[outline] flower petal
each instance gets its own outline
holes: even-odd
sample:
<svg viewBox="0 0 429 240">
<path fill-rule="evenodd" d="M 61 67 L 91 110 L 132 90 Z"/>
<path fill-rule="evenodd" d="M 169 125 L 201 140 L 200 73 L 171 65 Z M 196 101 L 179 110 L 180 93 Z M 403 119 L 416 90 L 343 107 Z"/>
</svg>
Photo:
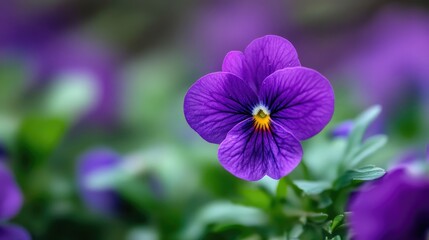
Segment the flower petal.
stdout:
<svg viewBox="0 0 429 240">
<path fill-rule="evenodd" d="M 257 96 L 243 80 L 233 74 L 223 73 L 214 73 L 204 76 L 200 79 L 190 88 L 185 97 L 184 104 L 184 114 L 189 125 L 207 141 L 213 143 L 219 143 L 223 141 L 230 130 L 237 124 L 252 115 L 252 108 L 257 104 L 258 100 Z"/>
<path fill-rule="evenodd" d="M 328 123 L 331 119 L 334 111 L 334 93 L 331 85 L 327 79 L 319 73 L 313 70 L 302 67 L 296 67 L 279 70 L 267 77 L 262 84 L 259 95 L 264 103 L 270 108 L 272 119 L 284 127 L 300 140 L 303 140 L 313 136 L 321 131 Z"/>
<path fill-rule="evenodd" d="M 292 171 L 299 163 L 302 157 L 302 147 L 298 140 L 291 134 L 275 122 L 271 122 L 270 131 L 256 131 L 253 126 L 253 120 L 249 118 L 240 123 L 231 130 L 224 141 L 220 145 L 218 154 L 219 160 L 223 167 L 237 177 L 249 181 L 256 181 L 267 175 L 274 179 L 279 179 Z"/>
<path fill-rule="evenodd" d="M 244 75 L 244 71 L 243 67 L 244 61 L 244 55 L 242 52 L 238 51 L 230 51 L 225 57 L 223 62 L 222 69 L 223 72 L 229 72 L 234 74 L 242 79 L 243 79 Z"/>
<path fill-rule="evenodd" d="M 355 192 L 349 200 L 347 210 L 353 212 L 349 219 L 350 232 L 353 232 L 353 239 L 359 240 L 376 239 L 426 239 L 429 220 L 429 208 L 427 203 L 429 200 L 429 183 L 425 177 L 412 174 L 405 169 L 396 169 L 389 172 L 382 178 L 369 182 L 361 187 L 358 192 Z"/>
<path fill-rule="evenodd" d="M 244 53 L 247 65 L 244 79 L 250 81 L 249 83 L 255 91 L 257 91 L 265 78 L 277 70 L 289 67 L 301 66 L 300 64 L 296 50 L 290 42 L 282 37 L 272 35 L 268 35 L 263 37 L 256 39 L 249 44 Z"/>
<path fill-rule="evenodd" d="M 0 224 L 0 240 L 7 240 L 5 239 L 12 240 L 30 240 L 31 238 L 29 233 L 23 228 L 19 226 L 7 224 Z"/>
<path fill-rule="evenodd" d="M 5 219 L 9 219 L 13 217 L 18 213 L 21 208 L 23 201 L 23 197 L 21 191 L 14 178 L 11 172 L 7 168 L 4 164 L 0 163 L 0 187 L 1 185 L 0 192 L 0 221 Z"/>
<path fill-rule="evenodd" d="M 121 157 L 115 152 L 109 149 L 102 148 L 98 148 L 85 153 L 85 154 L 80 157 L 77 172 L 77 176 L 79 192 L 86 206 L 95 212 L 106 215 L 114 215 L 119 212 L 122 201 L 118 191 L 112 188 L 98 189 L 94 189 L 88 186 L 88 180 L 94 173 L 105 170 L 117 168 L 121 162 Z"/>
</svg>

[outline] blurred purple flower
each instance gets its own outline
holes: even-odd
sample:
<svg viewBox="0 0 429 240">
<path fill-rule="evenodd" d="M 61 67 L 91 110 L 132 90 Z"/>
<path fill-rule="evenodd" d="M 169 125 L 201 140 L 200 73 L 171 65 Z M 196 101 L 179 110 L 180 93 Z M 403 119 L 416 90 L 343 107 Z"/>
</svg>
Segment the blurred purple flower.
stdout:
<svg viewBox="0 0 429 240">
<path fill-rule="evenodd" d="M 0 192 L 0 220 L 9 219 L 13 217 L 18 213 L 21 208 L 23 201 L 22 193 L 19 187 L 15 181 L 13 176 L 11 172 L 7 168 L 4 164 L 0 163 L 0 187 L 1 185 Z"/>
<path fill-rule="evenodd" d="M 192 44 L 191 48 L 196 48 L 196 52 L 202 55 L 208 70 L 212 70 L 219 69 L 224 53 L 232 49 L 242 49 L 252 40 L 260 36 L 271 34 L 280 34 L 285 25 L 288 21 L 286 19 L 289 15 L 284 14 L 286 9 L 284 1 L 278 0 L 261 1 L 257 0 L 239 0 L 235 1 L 221 0 L 207 2 L 194 12 L 198 13 L 190 20 L 193 25 L 191 34 L 186 35 L 187 41 Z M 189 41 L 189 35 L 193 36 Z"/>
<path fill-rule="evenodd" d="M 400 168 L 392 171 L 387 174 L 382 178 L 361 188 L 361 190 L 352 197 L 349 207 L 352 213 L 349 221 L 353 239 L 360 240 L 380 240 L 387 239 L 392 240 L 415 239 L 427 239 L 429 228 L 429 189 L 429 179 L 411 174 L 404 168 Z"/>
<path fill-rule="evenodd" d="M 26 230 L 21 227 L 13 225 L 5 224 L 0 224 L 0 240 L 30 240 L 31 238 L 29 234 Z"/>
<path fill-rule="evenodd" d="M 10 239 L 23 240 L 30 239 L 30 235 L 22 228 L 18 226 L 10 225 L 1 222 L 3 221 L 11 219 L 19 212 L 22 206 L 23 202 L 23 197 L 21 191 L 14 178 L 12 174 L 4 163 L 0 163 L 0 226 L 0 240 L 12 240 Z"/>
<path fill-rule="evenodd" d="M 13 0 L 15 1 L 0 1 L 0 50 L 10 51 L 24 53 L 37 48 L 47 40 L 52 38 L 67 29 L 67 28 L 73 21 L 77 15 L 72 12 L 68 6 L 70 2 L 66 1 L 59 3 L 52 3 L 41 6 L 32 5 L 29 1 Z"/>
<path fill-rule="evenodd" d="M 347 138 L 350 134 L 353 129 L 354 125 L 354 123 L 352 120 L 348 120 L 339 124 L 333 129 L 331 133 L 332 137 L 337 138 Z"/>
<path fill-rule="evenodd" d="M 365 93 L 365 98 L 361 99 L 367 104 L 380 103 L 383 107 L 385 114 L 392 116 L 393 114 L 408 115 L 405 111 L 413 107 L 423 100 L 427 102 L 429 98 L 429 56 L 429 13 L 422 10 L 417 10 L 391 7 L 386 9 L 361 33 L 360 46 L 356 48 L 356 52 L 348 62 L 348 71 L 353 77 L 357 79 L 354 83 L 361 93 Z"/>
<path fill-rule="evenodd" d="M 301 66 L 295 49 L 290 42 L 283 38 L 277 36 L 269 35 L 255 40 L 248 45 L 244 52 L 236 51 L 229 52 L 225 57 L 221 72 L 212 73 L 202 77 L 190 88 L 185 97 L 184 104 L 184 111 L 187 123 L 208 142 L 220 144 L 218 155 L 223 167 L 237 177 L 251 181 L 259 180 L 266 175 L 278 180 L 292 171 L 300 162 L 302 155 L 300 140 L 305 140 L 320 132 L 331 119 L 334 108 L 334 94 L 329 81 L 318 72 Z"/>
<path fill-rule="evenodd" d="M 59 77 L 67 75 L 86 77 L 97 87 L 98 93 L 96 101 L 87 112 L 83 120 L 87 123 L 92 123 L 109 125 L 116 122 L 119 101 L 118 96 L 119 91 L 118 68 L 118 58 L 112 50 L 93 39 L 82 35 L 76 37 L 67 33 L 79 17 L 74 8 L 72 0 L 59 3 L 52 3 L 37 7 L 33 6 L 25 1 L 17 1 L 1 1 L 0 6 L 0 57 L 20 58 L 25 65 L 23 69 L 29 71 L 30 87 L 39 87 L 55 81 Z"/>
<path fill-rule="evenodd" d="M 96 87 L 97 93 L 95 102 L 88 111 L 85 120 L 93 123 L 110 125 L 109 124 L 114 123 L 117 115 L 119 100 L 119 85 L 118 58 L 110 51 L 100 43 L 88 38 L 76 37 L 66 37 L 51 41 L 39 50 L 35 55 L 33 61 L 35 72 L 35 84 L 42 84 L 51 83 L 57 79 L 55 78 L 68 77 L 73 81 L 73 77 L 90 81 Z"/>
<path fill-rule="evenodd" d="M 92 209 L 96 212 L 107 215 L 113 215 L 117 213 L 120 207 L 121 201 L 119 194 L 117 193 L 115 189 L 108 188 L 102 189 L 94 189 L 89 186 L 88 179 L 93 174 L 100 171 L 112 169 L 118 166 L 121 161 L 121 157 L 116 153 L 108 149 L 95 149 L 86 153 L 80 158 L 77 170 L 77 178 L 79 191 L 81 196 L 88 208 Z"/>
<path fill-rule="evenodd" d="M 389 166 L 390 171 L 393 171 L 397 169 L 403 169 L 407 170 L 410 174 L 419 175 L 423 175 L 429 172 L 429 166 L 427 161 L 428 153 L 424 154 L 420 151 L 416 149 L 409 149 L 400 154 L 398 158 L 394 159 L 390 165 Z"/>
<path fill-rule="evenodd" d="M 397 165 L 405 165 L 411 164 L 417 161 L 422 160 L 422 154 L 420 154 L 417 150 L 413 149 L 411 150 L 409 150 L 403 153 L 395 163 Z"/>
</svg>

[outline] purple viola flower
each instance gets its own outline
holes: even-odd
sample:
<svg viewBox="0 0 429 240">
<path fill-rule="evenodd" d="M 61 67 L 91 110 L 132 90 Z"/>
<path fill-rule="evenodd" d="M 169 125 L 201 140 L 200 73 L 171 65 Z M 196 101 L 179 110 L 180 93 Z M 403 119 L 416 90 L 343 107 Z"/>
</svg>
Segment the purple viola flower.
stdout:
<svg viewBox="0 0 429 240">
<path fill-rule="evenodd" d="M 283 38 L 277 36 L 269 35 L 255 40 L 248 45 L 244 52 L 236 51 L 229 52 L 225 57 L 221 72 L 212 73 L 202 77 L 190 88 L 185 97 L 184 104 L 184 114 L 189 125 L 205 140 L 212 143 L 220 144 L 218 154 L 219 160 L 223 167 L 237 177 L 251 181 L 258 180 L 267 175 L 274 179 L 279 179 L 292 171 L 299 163 L 303 154 L 300 140 L 307 139 L 320 132 L 331 119 L 334 108 L 334 93 L 328 80 L 319 73 L 311 69 L 301 67 L 296 51 L 290 42 Z"/>
<path fill-rule="evenodd" d="M 0 224 L 0 240 L 24 240 L 31 239 L 29 234 L 21 227 L 4 223 L 1 222 L 8 220 L 14 217 L 20 210 L 22 206 L 23 202 L 23 197 L 21 191 L 14 178 L 12 174 L 5 164 L 0 163 Z"/>
<path fill-rule="evenodd" d="M 398 168 L 387 174 L 382 178 L 365 186 L 357 193 L 352 198 L 349 207 L 352 213 L 349 220 L 351 232 L 353 239 L 360 240 L 384 240 L 382 239 L 397 240 L 409 239 L 422 240 L 427 239 L 429 231 L 429 179 L 411 174 L 406 168 Z"/>
<path fill-rule="evenodd" d="M 88 180 L 90 176 L 96 172 L 111 169 L 117 167 L 121 160 L 121 157 L 113 151 L 108 149 L 95 149 L 86 153 L 80 158 L 77 170 L 77 178 L 79 191 L 81 196 L 88 208 L 94 210 L 95 212 L 107 215 L 113 215 L 117 213 L 120 203 L 120 197 L 116 190 L 108 188 L 99 190 L 100 189 L 94 189 L 89 186 Z"/>
</svg>

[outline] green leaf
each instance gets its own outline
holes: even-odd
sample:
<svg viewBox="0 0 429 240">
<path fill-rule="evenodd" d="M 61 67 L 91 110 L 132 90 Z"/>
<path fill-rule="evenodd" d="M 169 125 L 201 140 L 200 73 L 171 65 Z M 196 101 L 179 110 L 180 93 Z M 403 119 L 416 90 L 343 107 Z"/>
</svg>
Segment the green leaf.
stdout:
<svg viewBox="0 0 429 240">
<path fill-rule="evenodd" d="M 350 142 L 349 140 L 350 146 L 347 148 L 350 148 L 354 146 L 359 145 L 361 140 L 363 137 L 365 132 L 368 127 L 378 116 L 381 112 L 381 106 L 377 105 L 370 108 L 357 117 L 354 122 L 354 126 L 352 131 L 351 133 Z"/>
<path fill-rule="evenodd" d="M 323 193 L 320 196 L 318 207 L 320 209 L 326 208 L 326 207 L 330 206 L 333 202 L 331 198 L 327 192 Z"/>
<path fill-rule="evenodd" d="M 344 158 L 346 162 L 350 161 L 354 154 L 359 151 L 360 145 L 361 145 L 364 134 L 369 125 L 373 122 L 380 113 L 381 111 L 381 107 L 377 105 L 372 107 L 364 112 L 355 119 L 353 129 L 349 136 Z"/>
<path fill-rule="evenodd" d="M 359 147 L 357 151 L 353 156 L 349 163 L 348 162 L 349 167 L 353 167 L 357 165 L 363 160 L 378 150 L 382 147 L 387 143 L 387 137 L 384 135 L 376 135 L 367 139 L 363 145 Z"/>
<path fill-rule="evenodd" d="M 314 181 L 300 180 L 296 180 L 292 182 L 306 194 L 309 195 L 317 195 L 323 192 L 323 191 L 327 190 L 331 188 L 331 184 L 329 182 L 321 181 Z"/>
<path fill-rule="evenodd" d="M 25 89 L 27 81 L 25 80 L 28 78 L 26 69 L 23 69 L 22 64 L 16 59 L 8 57 L 0 59 L 0 109 L 16 107 L 16 104 Z"/>
<path fill-rule="evenodd" d="M 290 230 L 289 235 L 289 239 L 299 239 L 301 235 L 304 231 L 303 225 L 299 224 L 297 224 Z"/>
<path fill-rule="evenodd" d="M 211 229 L 212 232 L 224 232 L 231 229 L 243 227 L 240 225 L 228 223 L 217 223 L 219 224 L 215 224 Z"/>
<path fill-rule="evenodd" d="M 270 207 L 271 203 L 271 199 L 269 195 L 261 189 L 260 188 L 250 187 L 240 188 L 240 194 L 242 198 L 238 203 L 242 205 L 255 207 L 263 209 L 267 209 Z"/>
<path fill-rule="evenodd" d="M 279 186 L 279 182 L 282 181 L 282 180 L 287 182 L 288 181 L 284 178 L 280 180 L 278 180 L 272 179 L 268 177 L 265 177 L 260 180 L 255 182 L 255 185 L 261 187 L 274 196 L 277 194 L 277 190 Z"/>
<path fill-rule="evenodd" d="M 341 237 L 338 235 L 336 235 L 336 236 L 330 239 L 331 240 L 341 240 Z"/>
<path fill-rule="evenodd" d="M 21 124 L 18 131 L 18 152 L 24 161 L 19 164 L 24 164 L 27 168 L 43 162 L 50 156 L 61 140 L 66 130 L 66 124 L 64 119 L 43 117 L 27 117 Z"/>
<path fill-rule="evenodd" d="M 4 144 L 13 145 L 20 125 L 20 119 L 17 117 L 11 116 L 4 114 L 0 113 L 0 141 L 4 143 Z"/>
<path fill-rule="evenodd" d="M 329 233 L 330 234 L 331 234 L 331 230 L 330 230 L 332 222 L 334 221 L 330 220 L 326 222 L 322 227 L 322 229 Z M 328 239 L 327 237 L 324 239 Z"/>
<path fill-rule="evenodd" d="M 276 192 L 276 198 L 280 200 L 281 199 L 285 199 L 287 195 L 287 183 L 286 179 L 283 178 L 279 180 Z"/>
<path fill-rule="evenodd" d="M 148 170 L 147 164 L 138 158 L 126 158 L 119 164 L 114 167 L 100 169 L 91 173 L 85 180 L 88 187 L 94 190 L 100 190 L 118 187 L 123 187 L 124 185 L 128 185 L 130 181 L 133 181 L 144 175 Z"/>
<path fill-rule="evenodd" d="M 96 103 L 98 95 L 98 89 L 96 82 L 90 74 L 75 72 L 71 72 L 69 73 L 65 73 L 57 77 L 49 89 L 45 98 L 43 109 L 46 113 L 55 116 L 59 116 L 73 120 L 79 117 Z"/>
<path fill-rule="evenodd" d="M 139 179 L 131 179 L 125 184 L 121 184 L 118 186 L 116 186 L 116 190 L 121 194 L 121 196 L 143 213 L 148 212 L 154 214 L 154 209 L 157 201 L 153 195 L 153 193 L 150 188 L 151 187 L 147 185 L 147 181 L 143 181 Z"/>
<path fill-rule="evenodd" d="M 126 240 L 132 240 L 151 239 L 160 239 L 158 231 L 154 228 L 150 227 L 134 227 L 128 232 Z"/>
<path fill-rule="evenodd" d="M 328 214 L 324 213 L 308 213 L 307 218 L 312 221 L 317 223 L 321 223 L 325 222 L 328 218 L 329 217 Z"/>
<path fill-rule="evenodd" d="M 214 223 L 230 224 L 248 226 L 257 226 L 262 225 L 267 223 L 268 219 L 265 213 L 259 209 L 237 205 L 226 202 L 216 202 L 208 205 L 202 208 L 199 213 L 195 216 L 183 233 L 182 239 L 201 239 L 203 232 L 207 225 Z"/>
<path fill-rule="evenodd" d="M 384 169 L 370 165 L 368 166 L 363 167 L 356 169 L 347 171 L 347 172 L 337 179 L 337 180 L 334 184 L 334 188 L 337 189 L 347 186 L 353 181 L 355 180 L 364 181 L 368 181 L 377 179 L 385 175 L 386 171 Z"/>
<path fill-rule="evenodd" d="M 332 222 L 329 227 L 329 233 L 332 234 L 335 230 L 341 223 L 344 219 L 344 214 L 340 214 L 336 216 L 332 221 Z"/>
<path fill-rule="evenodd" d="M 299 196 L 303 193 L 302 189 L 300 189 L 288 176 L 283 178 L 286 182 L 286 183 L 293 191 L 293 193 L 297 195 L 298 196 Z"/>
<path fill-rule="evenodd" d="M 377 167 L 373 166 L 375 165 L 370 165 L 351 171 L 351 174 L 349 175 L 351 179 L 352 180 L 358 180 L 365 181 L 374 180 L 381 177 L 385 175 L 386 171 L 384 169 Z"/>
</svg>

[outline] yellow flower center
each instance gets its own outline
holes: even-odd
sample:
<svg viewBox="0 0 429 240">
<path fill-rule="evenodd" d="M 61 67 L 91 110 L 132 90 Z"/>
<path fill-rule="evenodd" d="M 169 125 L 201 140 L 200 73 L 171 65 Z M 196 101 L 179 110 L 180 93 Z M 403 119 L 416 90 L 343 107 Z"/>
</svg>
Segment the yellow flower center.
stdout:
<svg viewBox="0 0 429 240">
<path fill-rule="evenodd" d="M 269 111 L 264 107 L 257 107 L 253 112 L 254 126 L 256 130 L 259 130 L 268 131 L 270 126 L 270 118 Z"/>
</svg>

